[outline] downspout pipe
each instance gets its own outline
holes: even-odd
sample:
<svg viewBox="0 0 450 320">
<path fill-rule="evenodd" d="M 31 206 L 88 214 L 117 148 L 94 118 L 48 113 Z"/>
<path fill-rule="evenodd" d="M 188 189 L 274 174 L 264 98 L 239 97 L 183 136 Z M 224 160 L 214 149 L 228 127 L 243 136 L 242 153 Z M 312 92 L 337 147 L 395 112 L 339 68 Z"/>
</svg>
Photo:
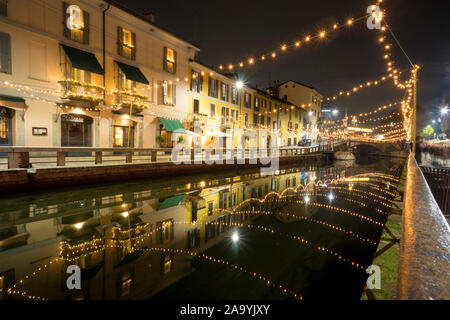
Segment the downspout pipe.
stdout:
<svg viewBox="0 0 450 320">
<path fill-rule="evenodd" d="M 106 103 L 106 13 L 109 9 L 110 7 L 110 3 L 108 3 L 106 7 L 102 12 L 102 33 L 103 49 L 103 65 L 104 71 L 105 73 L 103 77 L 104 97 L 104 103 Z"/>
</svg>

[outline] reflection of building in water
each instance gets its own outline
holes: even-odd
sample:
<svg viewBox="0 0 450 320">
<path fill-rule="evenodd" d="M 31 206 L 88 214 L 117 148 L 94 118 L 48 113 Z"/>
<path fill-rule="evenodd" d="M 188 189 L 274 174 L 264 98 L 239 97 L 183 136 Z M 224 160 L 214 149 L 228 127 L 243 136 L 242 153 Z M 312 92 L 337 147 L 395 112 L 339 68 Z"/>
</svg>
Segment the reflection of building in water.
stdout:
<svg viewBox="0 0 450 320">
<path fill-rule="evenodd" d="M 0 240 L 0 297 L 9 298 L 6 290 L 24 278 L 25 282 L 16 288 L 38 296 L 54 299 L 122 299 L 148 297 L 167 287 L 193 270 L 190 261 L 186 255 L 164 249 L 192 250 L 198 253 L 224 239 L 226 232 L 236 223 L 247 223 L 254 217 L 256 199 L 262 199 L 272 192 L 281 193 L 288 188 L 294 188 L 301 184 L 338 177 L 340 173 L 325 170 L 316 173 L 293 170 L 279 170 L 278 175 L 266 176 L 251 174 L 210 181 L 207 186 L 192 190 L 190 184 L 176 188 L 176 192 L 166 192 L 162 189 L 134 192 L 66 202 L 55 203 L 41 202 L 1 215 Z M 66 289 L 67 267 L 74 264 L 82 269 L 82 290 L 70 290 Z M 269 204 L 264 209 L 274 208 Z"/>
</svg>

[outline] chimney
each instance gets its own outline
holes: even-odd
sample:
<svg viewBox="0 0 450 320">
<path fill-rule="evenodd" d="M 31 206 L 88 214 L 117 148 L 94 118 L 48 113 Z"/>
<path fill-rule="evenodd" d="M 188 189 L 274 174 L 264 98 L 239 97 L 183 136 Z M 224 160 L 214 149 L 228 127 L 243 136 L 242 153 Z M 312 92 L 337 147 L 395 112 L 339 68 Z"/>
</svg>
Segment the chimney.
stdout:
<svg viewBox="0 0 450 320">
<path fill-rule="evenodd" d="M 150 13 L 144 13 L 143 16 L 146 20 L 152 23 L 156 22 L 155 21 L 155 18 L 153 13 L 149 12 Z"/>
</svg>

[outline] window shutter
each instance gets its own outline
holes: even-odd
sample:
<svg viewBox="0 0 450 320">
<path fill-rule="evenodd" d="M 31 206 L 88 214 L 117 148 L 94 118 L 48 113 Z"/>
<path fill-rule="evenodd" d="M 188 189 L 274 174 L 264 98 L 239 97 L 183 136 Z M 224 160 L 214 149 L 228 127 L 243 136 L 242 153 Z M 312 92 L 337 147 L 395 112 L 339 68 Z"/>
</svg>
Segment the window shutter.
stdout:
<svg viewBox="0 0 450 320">
<path fill-rule="evenodd" d="M 68 4 L 65 2 L 63 2 L 63 22 L 62 20 L 63 26 L 63 33 L 64 37 L 65 37 L 69 39 L 71 38 L 70 30 L 67 27 L 67 19 L 69 18 L 69 14 L 67 12 Z"/>
<path fill-rule="evenodd" d="M 171 85 L 173 86 L 172 91 L 173 89 L 173 105 L 176 105 L 176 86 L 175 84 Z"/>
<path fill-rule="evenodd" d="M 85 44 L 89 44 L 89 35 L 90 29 L 89 14 L 87 11 L 83 11 L 84 28 L 83 29 L 83 43 Z"/>
<path fill-rule="evenodd" d="M 212 80 L 213 79 L 209 78 L 208 85 L 208 96 L 211 96 L 211 86 Z"/>
<path fill-rule="evenodd" d="M 173 240 L 174 238 L 174 221 L 172 218 L 171 223 L 171 229 L 170 236 L 170 240 Z"/>
<path fill-rule="evenodd" d="M 122 27 L 118 26 L 117 29 L 117 34 L 118 40 L 117 38 L 118 50 L 118 55 L 122 56 L 123 54 L 123 31 Z"/>
<path fill-rule="evenodd" d="M 199 93 L 203 93 L 203 77 L 199 72 Z"/>
<path fill-rule="evenodd" d="M 7 16 L 7 6 L 8 0 L 0 0 L 0 15 L 5 16 Z"/>
<path fill-rule="evenodd" d="M 0 33 L 0 53 L 1 57 L 0 64 L 0 71 L 3 72 L 7 73 L 11 73 L 11 46 L 10 35 L 5 33 Z"/>
<path fill-rule="evenodd" d="M 175 60 L 174 64 L 173 73 L 176 74 L 177 70 L 177 51 L 174 51 L 174 62 Z"/>
<path fill-rule="evenodd" d="M 131 34 L 132 38 L 132 43 L 133 47 L 131 53 L 131 58 L 132 60 L 136 60 L 136 34 L 132 32 Z"/>
<path fill-rule="evenodd" d="M 163 81 L 163 103 L 164 105 L 167 104 L 167 83 L 168 85 L 167 81 Z"/>
<path fill-rule="evenodd" d="M 167 66 L 167 60 L 166 62 L 167 56 L 167 47 L 164 47 L 163 58 L 163 70 L 168 71 Z"/>
</svg>

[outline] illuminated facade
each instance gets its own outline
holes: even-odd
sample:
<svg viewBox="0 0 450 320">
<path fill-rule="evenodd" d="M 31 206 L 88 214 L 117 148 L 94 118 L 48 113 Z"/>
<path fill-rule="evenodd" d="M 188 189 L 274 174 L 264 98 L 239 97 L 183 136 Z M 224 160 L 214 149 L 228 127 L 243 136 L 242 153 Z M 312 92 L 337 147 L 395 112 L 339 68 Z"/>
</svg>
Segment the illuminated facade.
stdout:
<svg viewBox="0 0 450 320">
<path fill-rule="evenodd" d="M 275 97 L 263 91 L 247 86 L 237 77 L 221 73 L 197 61 L 191 61 L 190 65 L 188 103 L 188 125 L 193 131 L 196 126 L 201 129 L 203 147 L 214 146 L 219 146 L 219 139 L 222 139 L 222 146 L 237 147 L 243 146 L 248 147 L 260 147 L 263 142 L 259 138 L 253 139 L 251 135 L 261 136 L 260 130 L 266 130 L 270 140 L 272 130 L 278 130 L 278 146 L 295 146 L 302 136 L 303 120 L 306 116 L 306 109 Z"/>
<path fill-rule="evenodd" d="M 0 145 L 107 147 L 158 147 L 157 138 L 165 128 L 160 118 L 180 122 L 186 117 L 188 62 L 199 48 L 155 25 L 151 17 L 137 15 L 106 1 L 68 0 L 32 1 L 31 0 L 2 1 L 0 13 L 0 48 L 2 57 L 0 79 Z"/>
</svg>

